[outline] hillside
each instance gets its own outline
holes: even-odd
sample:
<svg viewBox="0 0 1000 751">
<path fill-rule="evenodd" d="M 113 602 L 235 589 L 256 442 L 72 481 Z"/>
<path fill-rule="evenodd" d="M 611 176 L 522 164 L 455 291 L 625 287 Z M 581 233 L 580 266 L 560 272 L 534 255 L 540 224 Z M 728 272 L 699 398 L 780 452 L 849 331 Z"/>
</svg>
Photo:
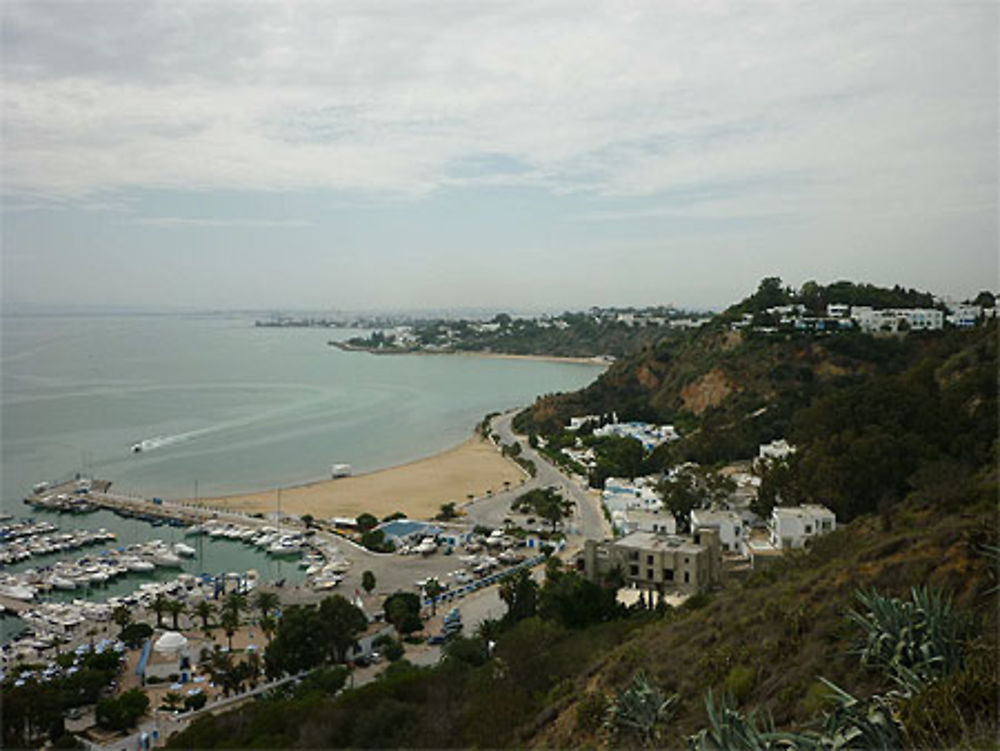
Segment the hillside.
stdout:
<svg viewBox="0 0 1000 751">
<path fill-rule="evenodd" d="M 769 711 L 779 728 L 800 730 L 831 705 L 820 676 L 860 698 L 891 689 L 881 671 L 864 667 L 853 652 L 861 633 L 844 616 L 857 605 L 855 590 L 874 588 L 885 594 L 905 596 L 910 587 L 927 585 L 954 596 L 954 604 L 969 624 L 960 669 L 900 704 L 907 747 L 988 747 L 996 735 L 997 637 L 996 559 L 987 546 L 998 536 L 993 501 L 971 502 L 956 514 L 930 504 L 912 501 L 896 511 L 887 530 L 882 520 L 866 516 L 825 538 L 811 550 L 741 581 L 731 581 L 720 593 L 663 614 L 641 611 L 581 627 L 566 627 L 540 604 L 541 614 L 490 632 L 497 645 L 492 658 L 478 638 L 454 642 L 446 660 L 434 669 L 395 664 L 381 681 L 333 698 L 315 690 L 263 702 L 219 717 L 205 717 L 168 744 L 177 748 L 244 747 L 591 747 L 612 742 L 603 726 L 610 700 L 638 672 L 643 671 L 655 685 L 679 697 L 658 744 L 676 749 L 707 723 L 703 700 L 706 690 L 731 694 L 739 709 Z M 992 473 L 979 478 L 995 494 L 997 477 Z"/>
<path fill-rule="evenodd" d="M 717 592 L 693 596 L 681 608 L 618 607 L 611 590 L 549 561 L 544 584 L 510 580 L 502 591 L 508 616 L 449 644 L 442 664 L 427 669 L 396 662 L 376 683 L 335 696 L 307 689 L 221 716 L 204 718 L 169 743 L 175 747 L 611 747 L 648 746 L 701 749 L 994 748 L 998 730 L 998 554 L 997 325 L 877 338 L 850 331 L 826 336 L 734 332 L 720 321 L 677 340 L 659 343 L 621 361 L 580 393 L 547 396 L 518 418 L 522 429 L 555 437 L 569 416 L 616 411 L 619 417 L 674 422 L 686 436 L 640 459 L 647 470 L 689 458 L 706 464 L 754 455 L 758 442 L 786 435 L 799 450 L 764 474 L 760 503 L 820 501 L 836 511 L 839 529 L 763 568 L 729 575 Z M 705 709 L 709 690 L 718 711 Z"/>
</svg>

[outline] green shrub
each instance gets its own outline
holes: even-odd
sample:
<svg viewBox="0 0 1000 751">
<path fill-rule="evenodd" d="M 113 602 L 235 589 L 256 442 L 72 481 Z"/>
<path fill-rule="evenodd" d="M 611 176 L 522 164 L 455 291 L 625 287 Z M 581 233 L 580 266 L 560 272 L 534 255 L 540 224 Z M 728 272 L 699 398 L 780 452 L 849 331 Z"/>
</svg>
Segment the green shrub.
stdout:
<svg viewBox="0 0 1000 751">
<path fill-rule="evenodd" d="M 756 683 L 756 672 L 753 668 L 742 666 L 735 666 L 730 671 L 725 680 L 725 690 L 733 699 L 737 704 L 741 705 L 745 703 L 750 696 Z"/>
</svg>

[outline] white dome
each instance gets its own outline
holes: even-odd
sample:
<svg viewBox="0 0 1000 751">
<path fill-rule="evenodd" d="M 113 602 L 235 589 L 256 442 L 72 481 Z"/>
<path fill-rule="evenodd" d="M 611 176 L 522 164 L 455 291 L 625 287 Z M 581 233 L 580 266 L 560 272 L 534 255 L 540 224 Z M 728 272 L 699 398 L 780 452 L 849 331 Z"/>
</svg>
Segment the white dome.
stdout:
<svg viewBox="0 0 1000 751">
<path fill-rule="evenodd" d="M 154 649 L 158 652 L 171 652 L 178 651 L 188 645 L 188 641 L 183 635 L 178 632 L 171 631 L 167 631 L 155 642 Z"/>
</svg>

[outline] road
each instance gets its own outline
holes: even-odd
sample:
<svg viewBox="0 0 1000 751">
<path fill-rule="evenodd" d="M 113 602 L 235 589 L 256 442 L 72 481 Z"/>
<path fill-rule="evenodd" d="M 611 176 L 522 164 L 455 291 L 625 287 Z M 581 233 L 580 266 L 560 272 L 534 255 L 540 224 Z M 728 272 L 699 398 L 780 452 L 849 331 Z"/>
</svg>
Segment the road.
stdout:
<svg viewBox="0 0 1000 751">
<path fill-rule="evenodd" d="M 516 413 L 512 411 L 494 418 L 491 427 L 504 445 L 519 441 L 522 449 L 521 457 L 533 461 L 537 469 L 536 476 L 527 480 L 519 487 L 495 494 L 491 497 L 476 500 L 464 507 L 469 519 L 474 523 L 494 528 L 502 527 L 505 518 L 517 516 L 510 511 L 511 502 L 528 490 L 541 487 L 555 487 L 567 498 L 574 502 L 574 515 L 565 525 L 573 544 L 580 545 L 584 539 L 602 540 L 611 535 L 611 529 L 603 514 L 599 492 L 589 489 L 581 479 L 569 477 L 531 447 L 514 432 L 511 421 Z"/>
</svg>

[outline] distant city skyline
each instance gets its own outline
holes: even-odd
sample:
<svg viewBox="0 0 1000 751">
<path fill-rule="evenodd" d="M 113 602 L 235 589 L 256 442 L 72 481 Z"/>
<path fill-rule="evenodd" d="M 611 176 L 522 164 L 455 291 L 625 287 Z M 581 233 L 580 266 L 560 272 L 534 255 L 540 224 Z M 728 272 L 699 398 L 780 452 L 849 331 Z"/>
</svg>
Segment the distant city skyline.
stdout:
<svg viewBox="0 0 1000 751">
<path fill-rule="evenodd" d="M 622 3 L 384 4 L 13 2 L 2 5 L 3 138 L 1 295 L 6 307 L 55 306 L 192 310 L 579 310 L 594 306 L 722 308 L 750 293 L 764 276 L 780 276 L 789 285 L 847 280 L 916 288 L 959 299 L 998 288 L 997 9 L 996 3 Z"/>
</svg>

